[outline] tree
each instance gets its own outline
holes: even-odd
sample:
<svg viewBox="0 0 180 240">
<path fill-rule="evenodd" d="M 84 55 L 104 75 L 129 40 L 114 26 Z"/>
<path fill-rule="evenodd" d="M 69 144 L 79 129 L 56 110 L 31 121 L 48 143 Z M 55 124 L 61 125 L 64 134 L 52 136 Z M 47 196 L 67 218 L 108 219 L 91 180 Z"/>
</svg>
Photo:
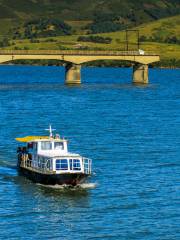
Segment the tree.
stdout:
<svg viewBox="0 0 180 240">
<path fill-rule="evenodd" d="M 1 48 L 6 47 L 11 45 L 9 39 L 8 38 L 4 38 L 0 43 L 0 46 Z"/>
</svg>

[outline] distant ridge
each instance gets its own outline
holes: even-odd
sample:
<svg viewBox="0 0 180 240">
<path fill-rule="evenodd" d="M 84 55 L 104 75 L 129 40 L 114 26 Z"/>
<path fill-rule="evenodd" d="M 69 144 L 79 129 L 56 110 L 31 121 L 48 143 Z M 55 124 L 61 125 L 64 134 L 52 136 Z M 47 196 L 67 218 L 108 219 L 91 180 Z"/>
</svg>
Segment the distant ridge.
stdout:
<svg viewBox="0 0 180 240">
<path fill-rule="evenodd" d="M 125 19 L 129 19 L 132 16 L 137 23 L 147 22 L 147 21 L 159 19 L 163 17 L 172 16 L 180 13 L 180 0 L 136 0 L 138 1 L 130 0 L 85 0 L 21 0 L 0 0 L 0 18 L 16 18 L 22 20 L 30 19 L 36 17 L 46 17 L 61 18 L 61 20 L 92 20 L 95 13 L 114 14 L 120 16 Z"/>
</svg>

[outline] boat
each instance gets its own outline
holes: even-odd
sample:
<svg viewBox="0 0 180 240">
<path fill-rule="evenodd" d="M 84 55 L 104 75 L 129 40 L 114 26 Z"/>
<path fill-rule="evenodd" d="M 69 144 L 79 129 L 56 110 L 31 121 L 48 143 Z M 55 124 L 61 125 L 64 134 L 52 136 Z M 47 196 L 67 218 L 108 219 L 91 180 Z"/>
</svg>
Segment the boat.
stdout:
<svg viewBox="0 0 180 240">
<path fill-rule="evenodd" d="M 64 138 L 61 138 L 59 134 L 52 135 L 54 130 L 50 125 L 48 129 L 49 133 L 49 136 L 28 136 L 21 138 L 16 138 L 16 141 L 27 144 L 24 146 L 18 146 L 17 151 L 17 156 L 18 160 L 17 165 L 19 173 L 34 182 L 46 185 L 64 185 L 75 186 L 85 182 L 86 178 L 91 175 L 91 166 L 92 162 L 91 159 L 87 158 L 75 153 L 70 153 L 68 150 L 68 140 Z"/>
</svg>

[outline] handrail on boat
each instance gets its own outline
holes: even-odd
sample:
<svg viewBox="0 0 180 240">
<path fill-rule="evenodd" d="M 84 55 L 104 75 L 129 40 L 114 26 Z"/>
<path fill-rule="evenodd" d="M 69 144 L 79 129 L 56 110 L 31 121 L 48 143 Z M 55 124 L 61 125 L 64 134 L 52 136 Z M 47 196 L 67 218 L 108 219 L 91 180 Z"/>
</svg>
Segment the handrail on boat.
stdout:
<svg viewBox="0 0 180 240">
<path fill-rule="evenodd" d="M 54 173 L 53 168 L 53 164 L 52 162 L 53 158 L 45 158 L 34 160 L 29 159 L 29 158 L 28 154 L 24 153 L 26 154 L 22 154 L 22 160 L 20 166 L 24 168 L 26 168 L 44 173 Z M 86 174 L 91 174 L 92 159 L 82 157 L 82 168 L 78 169 L 78 171 L 82 171 Z M 73 165 L 72 163 L 72 168 L 68 167 L 68 169 L 70 172 L 77 171 L 77 168 L 79 167 Z M 70 162 L 68 162 L 68 166 L 70 166 Z M 63 158 L 62 158 L 63 161 L 65 159 Z M 62 160 L 61 159 L 57 159 L 60 160 Z M 67 160 L 70 161 L 70 159 Z M 63 169 L 60 170 L 63 171 Z M 64 170 L 66 170 L 65 168 Z"/>
<path fill-rule="evenodd" d="M 91 174 L 92 162 L 92 160 L 88 158 L 83 158 L 84 172 L 86 174 Z"/>
<path fill-rule="evenodd" d="M 22 154 L 22 159 L 20 167 L 21 165 L 21 167 L 34 169 L 42 172 L 53 172 L 52 167 L 51 159 L 49 158 L 50 159 L 45 159 L 45 162 L 44 163 L 39 161 L 39 160 L 36 161 L 29 159 L 28 154 Z"/>
</svg>

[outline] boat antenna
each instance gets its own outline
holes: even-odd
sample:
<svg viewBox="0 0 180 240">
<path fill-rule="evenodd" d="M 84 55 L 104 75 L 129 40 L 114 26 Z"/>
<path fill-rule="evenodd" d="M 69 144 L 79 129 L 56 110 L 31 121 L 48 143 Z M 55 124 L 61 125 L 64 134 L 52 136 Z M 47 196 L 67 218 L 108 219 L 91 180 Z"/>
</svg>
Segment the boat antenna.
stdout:
<svg viewBox="0 0 180 240">
<path fill-rule="evenodd" d="M 49 129 L 46 129 L 44 130 L 49 131 L 49 136 L 52 137 L 53 137 L 53 131 L 57 130 L 56 129 L 52 129 L 51 124 L 49 125 Z"/>
</svg>

